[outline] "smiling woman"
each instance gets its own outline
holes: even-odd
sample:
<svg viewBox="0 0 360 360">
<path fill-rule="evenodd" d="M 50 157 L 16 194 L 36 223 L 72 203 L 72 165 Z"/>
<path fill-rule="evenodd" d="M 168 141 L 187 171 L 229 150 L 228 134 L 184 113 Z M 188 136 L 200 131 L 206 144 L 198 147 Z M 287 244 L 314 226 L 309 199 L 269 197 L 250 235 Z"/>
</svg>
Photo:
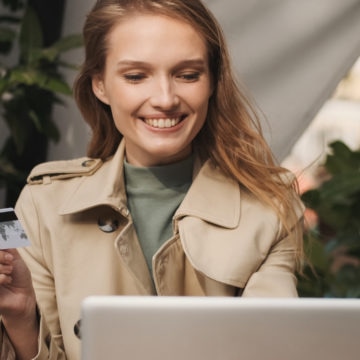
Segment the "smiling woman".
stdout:
<svg viewBox="0 0 360 360">
<path fill-rule="evenodd" d="M 236 85 L 222 32 L 216 20 L 200 0 L 98 0 L 88 15 L 84 26 L 85 60 L 75 84 L 75 98 L 85 120 L 93 130 L 87 158 L 41 164 L 33 169 L 17 203 L 16 212 L 32 243 L 25 249 L 0 251 L 0 309 L 3 325 L 0 340 L 2 359 L 79 359 L 79 342 L 73 329 L 77 328 L 82 300 L 89 295 L 116 295 L 286 297 L 297 297 L 295 272 L 302 260 L 302 224 L 303 208 L 296 190 L 294 177 L 275 163 L 262 134 L 257 116 L 246 96 Z"/>
<path fill-rule="evenodd" d="M 207 113 L 208 103 L 211 92 L 211 80 L 206 43 L 193 27 L 188 24 L 166 16 L 142 15 L 133 15 L 115 26 L 109 35 L 106 61 L 103 73 L 93 75 L 92 83 L 93 91 L 99 100 L 110 106 L 116 128 L 126 140 L 126 158 L 130 164 L 142 166 L 154 166 L 167 164 L 179 161 L 190 155 L 192 150 L 191 143 L 204 124 Z"/>
</svg>

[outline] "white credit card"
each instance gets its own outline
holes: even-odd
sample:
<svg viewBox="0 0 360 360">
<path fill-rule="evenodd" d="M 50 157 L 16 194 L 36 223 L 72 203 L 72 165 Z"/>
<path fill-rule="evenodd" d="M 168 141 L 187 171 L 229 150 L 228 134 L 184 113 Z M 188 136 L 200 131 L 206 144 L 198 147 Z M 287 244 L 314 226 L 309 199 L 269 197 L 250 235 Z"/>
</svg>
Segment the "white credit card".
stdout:
<svg viewBox="0 0 360 360">
<path fill-rule="evenodd" d="M 24 247 L 30 245 L 29 240 L 22 226 L 15 213 L 13 208 L 7 208 L 3 209 L 0 209 L 0 250 L 13 248 Z"/>
</svg>

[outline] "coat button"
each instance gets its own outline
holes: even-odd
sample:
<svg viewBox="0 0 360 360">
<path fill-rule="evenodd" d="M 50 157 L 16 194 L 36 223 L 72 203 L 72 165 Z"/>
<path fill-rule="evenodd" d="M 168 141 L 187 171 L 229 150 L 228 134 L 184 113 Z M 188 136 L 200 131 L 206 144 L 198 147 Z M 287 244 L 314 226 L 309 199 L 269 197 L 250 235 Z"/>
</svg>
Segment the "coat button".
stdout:
<svg viewBox="0 0 360 360">
<path fill-rule="evenodd" d="M 102 218 L 98 219 L 98 225 L 101 231 L 106 232 L 104 233 L 109 233 L 113 232 L 117 230 L 119 226 L 119 221 L 116 219 L 100 219 Z"/>
<path fill-rule="evenodd" d="M 88 159 L 90 160 L 86 160 L 81 163 L 81 166 L 84 167 L 89 167 L 96 161 L 93 159 Z"/>
<path fill-rule="evenodd" d="M 122 244 L 119 249 L 120 250 L 120 254 L 123 256 L 127 256 L 129 252 L 129 248 L 128 245 Z"/>
<path fill-rule="evenodd" d="M 74 328 L 74 334 L 75 334 L 77 338 L 81 339 L 81 320 L 79 320 L 75 323 Z"/>
</svg>

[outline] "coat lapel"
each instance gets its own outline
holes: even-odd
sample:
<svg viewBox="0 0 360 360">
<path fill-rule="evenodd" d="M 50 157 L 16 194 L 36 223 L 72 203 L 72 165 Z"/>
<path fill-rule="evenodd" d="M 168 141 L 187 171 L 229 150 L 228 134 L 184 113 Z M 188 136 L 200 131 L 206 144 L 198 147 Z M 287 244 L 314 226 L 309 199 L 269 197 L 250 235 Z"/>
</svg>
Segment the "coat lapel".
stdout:
<svg viewBox="0 0 360 360">
<path fill-rule="evenodd" d="M 191 186 L 187 194 L 175 215 L 175 219 L 179 219 L 185 216 L 193 216 L 222 227 L 231 228 L 235 228 L 239 223 L 240 215 L 240 188 L 238 184 L 224 175 L 208 161 L 200 169 Z"/>
</svg>

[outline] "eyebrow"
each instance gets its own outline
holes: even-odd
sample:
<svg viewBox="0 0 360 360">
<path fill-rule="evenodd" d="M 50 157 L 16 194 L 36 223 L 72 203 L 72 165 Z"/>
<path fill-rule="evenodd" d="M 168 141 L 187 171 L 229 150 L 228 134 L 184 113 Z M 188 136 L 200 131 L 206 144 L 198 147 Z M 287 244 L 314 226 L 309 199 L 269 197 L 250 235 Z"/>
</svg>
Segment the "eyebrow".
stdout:
<svg viewBox="0 0 360 360">
<path fill-rule="evenodd" d="M 142 61 L 132 60 L 121 60 L 117 63 L 117 67 L 126 66 L 136 66 L 143 67 L 147 67 L 150 65 L 147 63 Z"/>
<path fill-rule="evenodd" d="M 127 66 L 132 67 L 143 67 L 145 68 L 153 66 L 150 63 L 142 61 L 127 59 L 123 59 L 125 60 L 121 60 L 117 63 L 117 67 Z M 175 68 L 186 66 L 199 66 L 203 67 L 206 65 L 206 61 L 204 59 L 198 58 L 194 58 L 196 59 L 189 59 L 181 61 L 178 62 L 175 66 Z"/>
</svg>

